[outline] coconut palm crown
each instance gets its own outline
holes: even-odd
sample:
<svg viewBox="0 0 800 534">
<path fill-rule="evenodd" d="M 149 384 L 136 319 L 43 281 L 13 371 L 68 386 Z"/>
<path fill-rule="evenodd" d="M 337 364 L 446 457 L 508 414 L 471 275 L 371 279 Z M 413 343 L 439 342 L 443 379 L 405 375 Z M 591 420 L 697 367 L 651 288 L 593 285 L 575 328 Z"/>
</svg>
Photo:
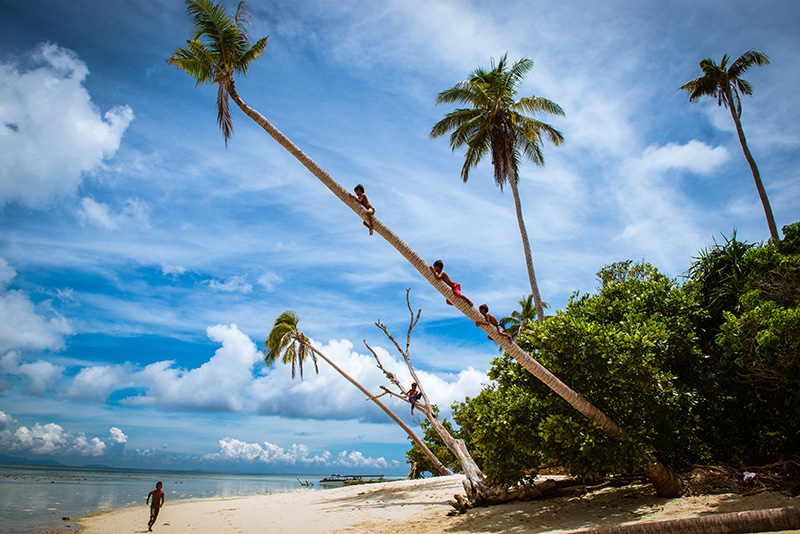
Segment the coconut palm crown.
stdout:
<svg viewBox="0 0 800 534">
<path fill-rule="evenodd" d="M 534 163 L 541 166 L 544 162 L 541 146 L 542 137 L 546 135 L 556 146 L 563 142 L 563 135 L 550 125 L 523 114 L 536 112 L 557 115 L 565 114 L 560 106 L 545 98 L 532 96 L 514 100 L 519 86 L 525 75 L 533 66 L 533 61 L 527 58 L 521 59 L 508 68 L 506 54 L 495 64 L 493 59 L 489 71 L 479 67 L 467 79 L 440 93 L 437 97 L 436 104 L 460 103 L 471 107 L 458 109 L 446 114 L 444 118 L 433 126 L 430 135 L 435 138 L 450 132 L 450 145 L 453 150 L 466 146 L 467 150 L 461 176 L 465 183 L 468 179 L 470 170 L 478 164 L 487 153 L 491 152 L 496 185 L 502 189 L 510 180 L 518 181 L 518 167 L 521 153 Z"/>
<path fill-rule="evenodd" d="M 519 302 L 520 309 L 512 311 L 510 315 L 501 319 L 501 322 L 506 326 L 505 331 L 515 339 L 536 320 L 537 314 L 532 295 L 525 295 Z M 548 303 L 542 303 L 543 308 L 549 308 Z"/>
<path fill-rule="evenodd" d="M 279 358 L 283 364 L 292 363 L 292 379 L 296 374 L 296 367 L 299 367 L 301 380 L 303 376 L 303 363 L 309 356 L 313 360 L 316 372 L 318 367 L 316 354 L 310 348 L 310 340 L 298 328 L 300 317 L 294 310 L 286 310 L 278 316 L 271 331 L 263 346 L 264 360 L 267 367 L 271 366 Z"/>
<path fill-rule="evenodd" d="M 704 58 L 699 64 L 703 75 L 684 84 L 680 89 L 687 91 L 691 102 L 695 102 L 705 96 L 716 98 L 719 106 L 723 106 L 729 109 L 736 127 L 737 133 L 743 152 L 752 172 L 757 190 L 765 212 L 771 237 L 776 243 L 780 240 L 773 214 L 757 165 L 748 147 L 741 123 L 742 108 L 740 94 L 753 95 L 752 85 L 741 77 L 753 66 L 761 66 L 769 64 L 768 56 L 762 52 L 751 50 L 742 55 L 728 66 L 729 57 L 726 53 L 718 66 L 711 58 Z"/>
<path fill-rule="evenodd" d="M 167 62 L 188 73 L 194 77 L 198 86 L 202 84 L 218 84 L 217 107 L 218 112 L 217 121 L 226 143 L 233 133 L 233 124 L 230 112 L 229 101 L 230 91 L 233 86 L 235 74 L 245 75 L 249 65 L 263 53 L 267 45 L 267 37 L 260 39 L 254 44 L 250 43 L 247 33 L 247 27 L 251 25 L 251 18 L 244 1 L 239 2 L 235 16 L 231 18 L 221 4 L 215 4 L 206 0 L 186 0 L 187 11 L 192 20 L 193 38 L 187 41 L 187 46 L 177 48 Z"/>
<path fill-rule="evenodd" d="M 552 126 L 525 113 L 547 113 L 553 115 L 564 115 L 562 108 L 546 98 L 531 96 L 515 100 L 520 83 L 533 66 L 533 60 L 522 58 L 509 67 L 505 55 L 496 63 L 492 59 L 490 71 L 479 67 L 465 80 L 438 94 L 436 104 L 461 103 L 468 106 L 451 111 L 432 127 L 431 137 L 440 137 L 450 132 L 450 144 L 452 151 L 467 146 L 461 177 L 464 182 L 468 181 L 469 173 L 487 154 L 491 153 L 495 184 L 502 190 L 505 185 L 510 185 L 514 199 L 517 218 L 523 245 L 532 294 L 540 321 L 544 316 L 526 228 L 524 223 L 517 185 L 520 159 L 522 155 L 538 166 L 545 165 L 541 145 L 543 138 L 548 138 L 555 146 L 563 143 L 563 135 Z"/>
</svg>

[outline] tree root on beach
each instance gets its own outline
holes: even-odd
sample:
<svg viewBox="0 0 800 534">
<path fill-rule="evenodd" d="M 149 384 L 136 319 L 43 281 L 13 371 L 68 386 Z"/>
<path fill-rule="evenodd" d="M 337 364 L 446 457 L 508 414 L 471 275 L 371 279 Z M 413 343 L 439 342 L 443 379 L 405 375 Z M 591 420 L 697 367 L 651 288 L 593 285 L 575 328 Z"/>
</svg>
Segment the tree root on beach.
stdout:
<svg viewBox="0 0 800 534">
<path fill-rule="evenodd" d="M 600 481 L 591 486 L 577 479 L 569 478 L 559 480 L 549 479 L 537 482 L 526 482 L 511 487 L 499 486 L 476 488 L 472 486 L 465 480 L 464 484 L 467 495 L 454 495 L 454 499 L 447 502 L 455 509 L 447 515 L 456 515 L 463 514 L 471 508 L 501 504 L 515 500 L 531 500 L 576 495 L 581 495 L 604 488 L 628 485 L 637 480 L 627 477 L 614 477 Z"/>
<path fill-rule="evenodd" d="M 578 531 L 572 534 L 727 534 L 738 534 L 792 530 L 800 528 L 800 507 L 781 508 L 731 513 L 637 524 Z"/>
</svg>

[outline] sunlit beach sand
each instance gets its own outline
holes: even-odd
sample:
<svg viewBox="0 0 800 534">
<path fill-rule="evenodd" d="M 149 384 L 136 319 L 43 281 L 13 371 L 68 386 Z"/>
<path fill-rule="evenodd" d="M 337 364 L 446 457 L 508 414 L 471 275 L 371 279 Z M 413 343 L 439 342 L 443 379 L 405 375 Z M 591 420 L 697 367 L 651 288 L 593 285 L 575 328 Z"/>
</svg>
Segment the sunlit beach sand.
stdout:
<svg viewBox="0 0 800 534">
<path fill-rule="evenodd" d="M 465 515 L 447 516 L 452 508 L 447 502 L 456 493 L 462 493 L 462 475 L 354 486 L 321 491 L 303 489 L 263 496 L 200 500 L 166 503 L 153 532 L 209 534 L 230 533 L 253 534 L 266 532 L 296 534 L 342 533 L 346 532 L 388 534 L 423 533 L 474 534 L 499 532 L 514 533 L 563 533 L 589 528 L 694 517 L 712 514 L 800 506 L 800 498 L 773 492 L 757 493 L 750 495 L 729 494 L 693 496 L 674 499 L 658 498 L 650 485 L 636 485 L 602 490 L 583 496 L 563 497 L 534 501 L 518 501 L 492 507 L 471 509 Z M 147 531 L 148 510 L 144 505 L 101 514 L 81 521 L 85 534 L 115 534 Z"/>
</svg>

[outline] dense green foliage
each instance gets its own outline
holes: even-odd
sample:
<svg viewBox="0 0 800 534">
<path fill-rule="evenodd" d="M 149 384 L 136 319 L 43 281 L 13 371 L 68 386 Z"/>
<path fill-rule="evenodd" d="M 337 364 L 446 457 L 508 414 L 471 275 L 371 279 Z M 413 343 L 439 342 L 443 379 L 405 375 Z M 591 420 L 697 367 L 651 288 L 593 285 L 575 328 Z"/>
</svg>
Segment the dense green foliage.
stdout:
<svg viewBox="0 0 800 534">
<path fill-rule="evenodd" d="M 495 381 L 475 397 L 453 407 L 460 434 L 491 483 L 512 483 L 544 466 L 557 465 L 584 476 L 641 471 L 644 461 L 641 451 L 649 452 L 674 469 L 683 469 L 697 463 L 749 465 L 774 461 L 800 452 L 800 222 L 784 228 L 785 240 L 755 246 L 737 241 L 735 235 L 701 253 L 687 273 L 684 285 L 668 278 L 651 265 L 622 262 L 604 267 L 598 274 L 600 285 L 595 295 L 573 295 L 565 308 L 541 323 L 534 323 L 519 336 L 518 343 L 540 362 L 624 428 L 626 433 L 620 442 L 615 442 L 506 355 L 494 359 L 489 375 Z"/>
</svg>

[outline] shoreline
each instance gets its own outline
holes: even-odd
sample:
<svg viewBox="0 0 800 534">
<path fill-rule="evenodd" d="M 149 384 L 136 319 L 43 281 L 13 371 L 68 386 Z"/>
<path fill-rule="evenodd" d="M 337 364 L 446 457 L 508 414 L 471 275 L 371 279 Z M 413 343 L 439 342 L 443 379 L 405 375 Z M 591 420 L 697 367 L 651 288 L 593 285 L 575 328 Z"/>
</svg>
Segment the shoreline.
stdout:
<svg viewBox="0 0 800 534">
<path fill-rule="evenodd" d="M 462 493 L 463 474 L 444 477 L 349 486 L 322 491 L 303 488 L 291 491 L 255 496 L 199 499 L 165 504 L 153 529 L 157 532 L 207 534 L 228 533 L 251 534 L 266 532 L 278 534 L 315 534 L 357 532 L 381 534 L 474 534 L 504 532 L 546 533 L 563 534 L 577 530 L 702 516 L 723 513 L 800 506 L 800 498 L 774 492 L 702 495 L 668 499 L 658 497 L 650 484 L 608 488 L 582 496 L 561 497 L 532 501 L 518 501 L 490 507 L 471 509 L 464 515 L 446 516 L 453 509 L 447 502 L 457 493 Z M 139 505 L 81 518 L 78 522 L 85 534 L 117 534 L 147 531 L 148 507 Z"/>
</svg>

